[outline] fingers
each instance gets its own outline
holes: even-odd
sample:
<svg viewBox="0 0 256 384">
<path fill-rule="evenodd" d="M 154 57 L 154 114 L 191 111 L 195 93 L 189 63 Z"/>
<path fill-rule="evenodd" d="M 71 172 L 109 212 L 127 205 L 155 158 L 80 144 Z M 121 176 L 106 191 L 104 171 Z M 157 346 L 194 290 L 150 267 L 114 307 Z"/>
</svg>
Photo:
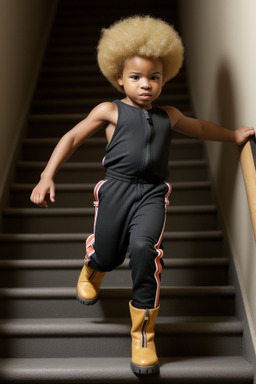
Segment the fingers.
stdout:
<svg viewBox="0 0 256 384">
<path fill-rule="evenodd" d="M 32 192 L 30 198 L 31 202 L 32 202 L 40 207 L 47 208 L 48 208 L 48 204 L 46 198 L 46 196 L 49 192 L 50 196 L 50 200 L 53 204 L 55 201 L 55 186 L 54 182 L 50 179 L 42 179 L 35 187 Z"/>
<path fill-rule="evenodd" d="M 248 139 L 251 137 L 249 136 L 254 136 L 255 138 L 256 134 L 255 128 L 251 127 L 247 127 L 247 130 L 245 130 L 246 139 Z"/>
<path fill-rule="evenodd" d="M 250 132 L 252 132 L 251 135 L 254 135 L 255 140 L 256 138 L 256 128 L 252 127 L 250 127 L 252 131 Z"/>
<path fill-rule="evenodd" d="M 50 189 L 50 200 L 53 204 L 55 201 L 55 187 L 53 184 Z"/>
<path fill-rule="evenodd" d="M 32 202 L 40 207 L 48 208 L 48 204 L 46 200 L 45 199 L 45 195 L 41 194 L 35 190 L 34 189 L 30 197 L 31 202 Z"/>
<path fill-rule="evenodd" d="M 42 203 L 38 203 L 37 205 L 42 208 L 48 208 L 48 204 L 46 200 L 45 199 Z"/>
<path fill-rule="evenodd" d="M 246 142 L 251 136 L 255 136 L 255 129 L 252 127 L 245 126 L 238 128 L 235 132 L 236 138 L 236 142 L 238 145 L 242 145 L 246 143 Z"/>
</svg>

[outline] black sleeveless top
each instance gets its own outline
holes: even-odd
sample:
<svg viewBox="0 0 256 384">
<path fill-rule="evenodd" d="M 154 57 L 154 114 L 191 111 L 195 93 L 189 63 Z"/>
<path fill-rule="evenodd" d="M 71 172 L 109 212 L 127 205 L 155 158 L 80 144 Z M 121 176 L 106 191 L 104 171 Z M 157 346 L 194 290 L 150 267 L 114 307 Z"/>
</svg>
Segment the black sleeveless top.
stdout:
<svg viewBox="0 0 256 384">
<path fill-rule="evenodd" d="M 106 155 L 103 162 L 105 168 L 123 175 L 142 178 L 158 182 L 164 181 L 169 176 L 168 163 L 171 138 L 171 126 L 169 118 L 166 112 L 160 108 L 154 107 L 149 110 L 145 110 L 126 104 L 118 99 L 113 102 L 117 105 L 118 111 L 118 119 L 115 131 L 111 140 L 106 149 Z"/>
</svg>

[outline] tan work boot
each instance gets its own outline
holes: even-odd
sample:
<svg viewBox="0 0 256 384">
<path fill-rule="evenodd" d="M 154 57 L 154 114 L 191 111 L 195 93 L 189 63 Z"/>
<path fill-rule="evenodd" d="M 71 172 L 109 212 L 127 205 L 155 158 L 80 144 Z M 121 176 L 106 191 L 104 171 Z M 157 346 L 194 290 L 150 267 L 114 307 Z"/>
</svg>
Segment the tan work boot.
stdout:
<svg viewBox="0 0 256 384">
<path fill-rule="evenodd" d="M 92 269 L 87 265 L 85 264 L 82 269 L 78 280 L 77 287 L 77 299 L 82 303 L 88 305 L 94 304 L 98 301 L 99 292 L 102 280 L 105 276 L 105 272 L 98 272 Z"/>
<path fill-rule="evenodd" d="M 139 309 L 132 306 L 131 301 L 129 304 L 132 323 L 131 333 L 132 341 L 132 355 L 131 368 L 134 373 L 144 375 L 153 374 L 159 372 L 159 365 L 158 358 L 156 354 L 154 339 L 155 334 L 154 329 L 156 320 L 160 305 L 156 308 L 150 309 Z"/>
</svg>

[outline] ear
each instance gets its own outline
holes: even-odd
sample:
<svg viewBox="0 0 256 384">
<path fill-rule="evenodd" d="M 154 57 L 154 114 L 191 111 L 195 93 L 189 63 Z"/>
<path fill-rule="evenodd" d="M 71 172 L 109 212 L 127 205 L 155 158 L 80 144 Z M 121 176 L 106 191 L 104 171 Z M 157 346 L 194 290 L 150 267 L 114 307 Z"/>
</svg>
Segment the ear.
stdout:
<svg viewBox="0 0 256 384">
<path fill-rule="evenodd" d="M 122 87 L 123 85 L 123 78 L 121 74 L 118 74 L 117 77 L 117 81 L 118 85 Z"/>
</svg>

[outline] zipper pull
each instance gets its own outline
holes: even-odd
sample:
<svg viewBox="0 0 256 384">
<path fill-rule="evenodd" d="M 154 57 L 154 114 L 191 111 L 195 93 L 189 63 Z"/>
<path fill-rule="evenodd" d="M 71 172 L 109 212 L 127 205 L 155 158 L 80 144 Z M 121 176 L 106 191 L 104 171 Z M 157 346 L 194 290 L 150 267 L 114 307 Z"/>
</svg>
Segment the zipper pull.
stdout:
<svg viewBox="0 0 256 384">
<path fill-rule="evenodd" d="M 149 320 L 150 312 L 148 308 L 145 310 L 145 315 L 144 320 L 147 321 Z"/>
<path fill-rule="evenodd" d="M 145 311 L 144 321 L 142 326 L 141 333 L 141 346 L 142 348 L 146 348 L 147 347 L 147 343 L 146 328 L 149 320 L 150 314 L 150 312 L 148 308 Z"/>
<path fill-rule="evenodd" d="M 150 115 L 147 110 L 143 110 L 144 113 L 146 118 L 150 125 L 152 125 L 152 120 Z"/>
</svg>

